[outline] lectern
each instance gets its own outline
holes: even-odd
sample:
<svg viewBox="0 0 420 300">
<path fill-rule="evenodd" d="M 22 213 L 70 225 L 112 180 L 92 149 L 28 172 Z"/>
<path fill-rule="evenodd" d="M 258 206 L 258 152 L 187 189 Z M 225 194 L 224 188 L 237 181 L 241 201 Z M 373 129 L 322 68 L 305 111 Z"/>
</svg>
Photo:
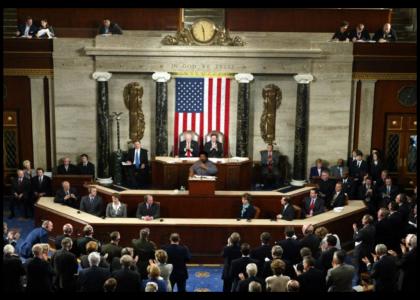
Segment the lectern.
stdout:
<svg viewBox="0 0 420 300">
<path fill-rule="evenodd" d="M 217 177 L 209 176 L 203 176 L 201 177 L 189 177 L 188 181 L 188 185 L 189 195 L 206 196 L 213 195 L 215 194 L 216 178 Z"/>
</svg>

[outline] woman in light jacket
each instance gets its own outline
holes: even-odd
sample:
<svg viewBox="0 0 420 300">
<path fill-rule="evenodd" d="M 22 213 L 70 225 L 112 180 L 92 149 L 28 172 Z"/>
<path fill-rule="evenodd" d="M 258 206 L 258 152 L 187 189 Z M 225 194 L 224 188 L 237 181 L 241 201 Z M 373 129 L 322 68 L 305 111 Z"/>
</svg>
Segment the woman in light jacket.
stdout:
<svg viewBox="0 0 420 300">
<path fill-rule="evenodd" d="M 127 217 L 127 208 L 126 204 L 121 203 L 119 199 L 120 197 L 118 193 L 114 193 L 112 196 L 112 202 L 107 204 L 106 211 L 106 217 L 114 218 L 123 217 Z"/>
<path fill-rule="evenodd" d="M 167 263 L 168 256 L 166 251 L 161 249 L 155 251 L 155 255 L 156 263 L 159 268 L 161 273 L 160 275 L 167 284 L 167 290 L 168 292 L 172 292 L 172 290 L 171 283 L 169 278 L 171 274 L 173 269 L 173 265 Z"/>
</svg>

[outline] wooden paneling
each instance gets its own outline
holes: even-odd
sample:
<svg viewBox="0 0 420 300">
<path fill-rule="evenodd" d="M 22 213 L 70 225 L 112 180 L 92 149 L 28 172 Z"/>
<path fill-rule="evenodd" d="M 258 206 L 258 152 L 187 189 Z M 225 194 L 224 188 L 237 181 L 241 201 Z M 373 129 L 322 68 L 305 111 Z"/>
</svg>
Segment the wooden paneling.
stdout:
<svg viewBox="0 0 420 300">
<path fill-rule="evenodd" d="M 417 81 L 377 81 L 375 87 L 375 89 L 373 119 L 373 124 L 372 148 L 384 149 L 385 145 L 385 137 L 386 119 L 388 114 L 409 113 L 416 113 L 416 106 L 412 107 L 407 107 L 400 104 L 398 100 L 398 93 L 403 86 L 415 86 Z"/>
<path fill-rule="evenodd" d="M 52 56 L 53 46 L 53 41 L 46 39 L 28 39 L 6 38 L 3 41 L 3 67 L 13 69 L 13 68 L 24 69 L 53 69 L 53 60 Z"/>
<path fill-rule="evenodd" d="M 359 23 L 364 23 L 366 27 L 371 33 L 384 26 L 382 25 L 390 20 L 391 11 L 387 9 L 382 10 L 378 9 L 317 9 L 295 8 L 226 8 L 226 26 L 229 30 L 236 31 L 301 32 L 331 32 L 331 36 L 339 27 L 340 23 L 344 20 L 349 21 L 351 29 Z"/>
</svg>

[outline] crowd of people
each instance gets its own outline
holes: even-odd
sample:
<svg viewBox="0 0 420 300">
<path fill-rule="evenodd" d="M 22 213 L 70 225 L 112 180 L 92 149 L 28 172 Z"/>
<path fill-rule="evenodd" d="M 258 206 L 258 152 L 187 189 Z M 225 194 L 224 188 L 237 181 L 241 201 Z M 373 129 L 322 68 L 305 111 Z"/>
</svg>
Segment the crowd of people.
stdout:
<svg viewBox="0 0 420 300">
<path fill-rule="evenodd" d="M 392 28 L 390 23 L 385 23 L 382 28 L 378 29 L 373 35 L 372 37 L 367 29 L 363 23 L 359 23 L 354 29 L 349 30 L 349 24 L 347 21 L 343 21 L 338 30 L 334 34 L 330 40 L 340 42 L 342 41 L 347 42 L 375 42 L 382 43 L 391 42 L 395 42 L 398 40 L 397 36 L 396 31 Z"/>
</svg>

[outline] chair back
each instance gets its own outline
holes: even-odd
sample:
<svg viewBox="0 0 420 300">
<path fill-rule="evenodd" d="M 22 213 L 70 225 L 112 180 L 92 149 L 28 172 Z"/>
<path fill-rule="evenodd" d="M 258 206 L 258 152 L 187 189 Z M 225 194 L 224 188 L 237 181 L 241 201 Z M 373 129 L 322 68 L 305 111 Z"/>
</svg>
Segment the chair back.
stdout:
<svg viewBox="0 0 420 300">
<path fill-rule="evenodd" d="M 185 131 L 181 133 L 180 132 L 179 138 L 179 142 L 181 142 L 185 140 L 185 134 L 190 133 L 192 137 L 192 140 L 198 142 L 199 144 L 199 135 L 195 132 L 191 130 L 186 130 L 188 131 Z"/>
<path fill-rule="evenodd" d="M 211 136 L 214 134 L 218 135 L 217 136 L 217 141 L 223 144 L 223 147 L 225 143 L 223 142 L 225 141 L 224 134 L 222 132 L 218 131 L 212 131 L 208 133 L 205 137 L 204 143 L 206 143 L 210 141 L 211 140 Z"/>
<path fill-rule="evenodd" d="M 261 213 L 261 209 L 259 207 L 255 206 L 254 205 L 255 213 L 254 218 L 257 219 L 259 218 Z"/>
<path fill-rule="evenodd" d="M 293 206 L 295 213 L 295 219 L 301 219 L 301 215 L 302 211 L 301 207 L 296 205 L 293 205 Z"/>
</svg>

